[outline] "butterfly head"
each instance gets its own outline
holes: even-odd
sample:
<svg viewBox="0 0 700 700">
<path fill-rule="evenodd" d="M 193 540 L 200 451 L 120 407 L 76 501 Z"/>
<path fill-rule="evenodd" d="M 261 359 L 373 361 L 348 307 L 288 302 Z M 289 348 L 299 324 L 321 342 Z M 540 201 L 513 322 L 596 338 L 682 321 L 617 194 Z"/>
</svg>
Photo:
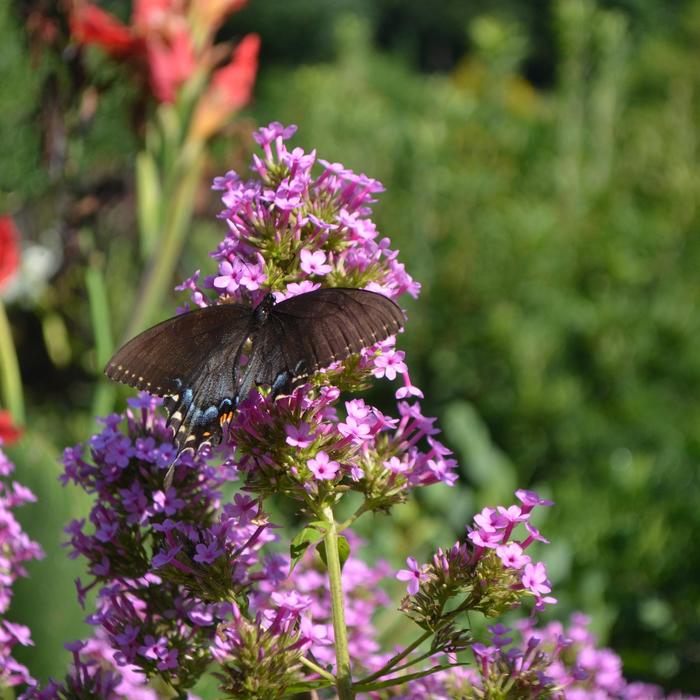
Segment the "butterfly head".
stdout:
<svg viewBox="0 0 700 700">
<path fill-rule="evenodd" d="M 275 304 L 275 299 L 273 293 L 268 293 L 257 306 L 254 310 L 253 315 L 253 321 L 256 328 L 261 327 L 267 319 Z"/>
</svg>

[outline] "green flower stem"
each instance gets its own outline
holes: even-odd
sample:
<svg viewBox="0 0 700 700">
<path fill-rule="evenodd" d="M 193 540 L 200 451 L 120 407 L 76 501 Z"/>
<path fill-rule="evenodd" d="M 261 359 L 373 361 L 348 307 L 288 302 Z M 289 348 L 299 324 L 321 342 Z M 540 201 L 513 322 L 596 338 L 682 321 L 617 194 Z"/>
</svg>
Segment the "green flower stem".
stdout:
<svg viewBox="0 0 700 700">
<path fill-rule="evenodd" d="M 367 501 L 363 502 L 351 516 L 341 523 L 337 524 L 337 531 L 340 533 L 347 529 L 362 515 L 366 512 L 371 510 L 371 503 Z"/>
<path fill-rule="evenodd" d="M 330 587 L 333 624 L 335 641 L 337 671 L 336 684 L 339 700 L 354 700 L 355 694 L 352 688 L 352 682 L 346 624 L 345 619 L 340 560 L 338 546 L 338 532 L 332 508 L 329 504 L 323 508 L 323 514 L 327 522 L 327 529 L 324 539 Z"/>
<path fill-rule="evenodd" d="M 389 660 L 384 666 L 374 673 L 359 681 L 355 686 L 368 684 L 393 671 L 394 667 L 427 639 L 435 633 L 428 631 L 420 636 L 404 649 Z"/>
<path fill-rule="evenodd" d="M 334 676 L 324 669 L 317 664 L 310 660 L 305 657 L 301 657 L 300 662 L 308 668 L 315 673 L 328 680 L 335 684 L 336 680 Z"/>
<path fill-rule="evenodd" d="M 200 181 L 204 163 L 204 153 L 199 143 L 186 144 L 176 167 L 178 174 L 172 191 L 168 191 L 163 197 L 162 206 L 167 207 L 162 231 L 156 248 L 141 283 L 134 310 L 124 336 L 123 341 L 131 338 L 155 320 L 155 316 L 172 281 L 172 277 L 183 247 L 186 234 L 191 221 L 197 187 Z"/>
<path fill-rule="evenodd" d="M 2 396 L 4 404 L 11 414 L 14 422 L 19 425 L 25 425 L 25 414 L 22 384 L 18 360 L 9 322 L 4 304 L 0 298 L 0 379 L 2 386 Z"/>
<path fill-rule="evenodd" d="M 364 682 L 355 686 L 356 692 L 369 692 L 399 685 L 431 675 L 440 671 L 459 666 L 464 666 L 464 663 L 456 663 L 452 664 L 447 664 L 437 665 L 425 670 L 414 673 L 401 676 L 384 681 L 364 685 Z"/>
</svg>

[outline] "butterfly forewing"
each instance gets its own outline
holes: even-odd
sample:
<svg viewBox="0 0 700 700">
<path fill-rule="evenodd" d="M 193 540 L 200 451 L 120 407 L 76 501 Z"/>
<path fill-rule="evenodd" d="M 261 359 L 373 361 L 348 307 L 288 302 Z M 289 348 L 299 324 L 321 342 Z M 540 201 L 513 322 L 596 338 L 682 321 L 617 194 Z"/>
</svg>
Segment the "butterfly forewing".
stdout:
<svg viewBox="0 0 700 700">
<path fill-rule="evenodd" d="M 254 351 L 250 371 L 255 371 L 254 383 L 272 385 L 284 372 L 294 379 L 310 374 L 386 338 L 401 329 L 405 319 L 402 311 L 393 301 L 379 294 L 364 290 L 347 288 L 329 288 L 317 290 L 287 299 L 274 306 L 266 323 L 254 339 Z M 266 348 L 280 348 L 274 362 L 264 357 Z M 255 357 L 259 352 L 263 357 Z"/>
<path fill-rule="evenodd" d="M 224 304 L 194 310 L 159 323 L 130 340 L 116 352 L 104 369 L 109 378 L 155 395 L 162 396 L 178 391 L 180 386 L 188 383 L 188 379 L 198 372 L 211 354 L 219 351 L 228 354 L 236 351 L 238 345 L 245 340 L 251 314 L 250 310 L 239 305 Z"/>
</svg>

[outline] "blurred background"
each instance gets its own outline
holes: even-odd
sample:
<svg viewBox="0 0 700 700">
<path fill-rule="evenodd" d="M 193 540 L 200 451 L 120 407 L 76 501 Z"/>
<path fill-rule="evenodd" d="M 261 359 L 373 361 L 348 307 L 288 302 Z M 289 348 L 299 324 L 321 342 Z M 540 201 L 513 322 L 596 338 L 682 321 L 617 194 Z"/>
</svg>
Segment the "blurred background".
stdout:
<svg viewBox="0 0 700 700">
<path fill-rule="evenodd" d="M 60 452 L 93 432 L 95 417 L 123 407 L 126 393 L 103 382 L 100 369 L 120 340 L 148 322 L 169 316 L 186 298 L 172 287 L 197 270 L 214 271 L 207 254 L 224 235 L 211 178 L 230 169 L 245 171 L 254 147 L 249 133 L 272 120 L 300 126 L 294 143 L 377 178 L 387 187 L 374 212 L 379 230 L 393 239 L 409 272 L 424 285 L 419 301 L 406 301 L 410 321 L 402 340 L 414 382 L 425 391 L 424 412 L 436 417 L 459 461 L 462 479 L 455 488 L 430 487 L 388 517 L 364 522 L 367 561 L 382 555 L 395 565 L 451 542 L 478 508 L 511 501 L 516 487 L 533 488 L 557 502 L 540 527 L 552 542 L 544 551 L 559 604 L 552 613 L 563 621 L 575 609 L 588 613 L 601 640 L 622 655 L 626 676 L 700 694 L 700 393 L 700 214 L 700 3 L 696 0 L 519 0 L 426 3 L 420 0 L 253 0 L 218 24 L 216 41 L 236 43 L 253 31 L 260 36 L 259 65 L 250 103 L 200 138 L 194 161 L 181 158 L 183 102 L 164 107 L 119 55 L 78 39 L 68 3 L 18 0 L 0 4 L 0 209 L 18 231 L 19 267 L 3 283 L 0 295 L 6 316 L 1 401 L 25 432 L 7 451 L 17 466 L 17 479 L 34 489 L 39 500 L 18 513 L 26 529 L 48 552 L 17 587 L 10 619 L 31 626 L 36 646 L 16 655 L 40 678 L 63 675 L 68 657 L 62 644 L 87 633 L 72 581 L 85 572 L 61 549 L 64 525 L 87 512 L 85 497 L 58 484 Z M 128 24 L 130 2 L 105 0 L 100 6 Z M 22 386 L 12 381 L 11 345 L 15 346 Z M 390 646 L 392 626 L 378 621 Z"/>
</svg>

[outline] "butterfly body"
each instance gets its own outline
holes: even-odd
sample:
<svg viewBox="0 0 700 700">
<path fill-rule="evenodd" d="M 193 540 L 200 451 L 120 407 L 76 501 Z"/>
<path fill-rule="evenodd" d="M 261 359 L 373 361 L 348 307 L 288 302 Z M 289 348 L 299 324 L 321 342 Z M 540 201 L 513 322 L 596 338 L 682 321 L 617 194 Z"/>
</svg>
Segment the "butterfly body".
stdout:
<svg viewBox="0 0 700 700">
<path fill-rule="evenodd" d="M 325 288 L 295 296 L 278 303 L 270 293 L 253 309 L 240 304 L 223 304 L 197 309 L 164 321 L 136 336 L 117 351 L 104 370 L 109 378 L 165 398 L 165 405 L 178 454 L 189 448 L 196 450 L 202 443 L 220 441 L 223 427 L 243 400 L 258 386 L 269 386 L 273 395 L 285 392 L 297 382 L 316 371 L 396 333 L 403 326 L 404 314 L 393 301 L 379 294 L 365 290 L 346 288 Z M 247 362 L 242 363 L 244 349 L 250 340 Z"/>
</svg>

